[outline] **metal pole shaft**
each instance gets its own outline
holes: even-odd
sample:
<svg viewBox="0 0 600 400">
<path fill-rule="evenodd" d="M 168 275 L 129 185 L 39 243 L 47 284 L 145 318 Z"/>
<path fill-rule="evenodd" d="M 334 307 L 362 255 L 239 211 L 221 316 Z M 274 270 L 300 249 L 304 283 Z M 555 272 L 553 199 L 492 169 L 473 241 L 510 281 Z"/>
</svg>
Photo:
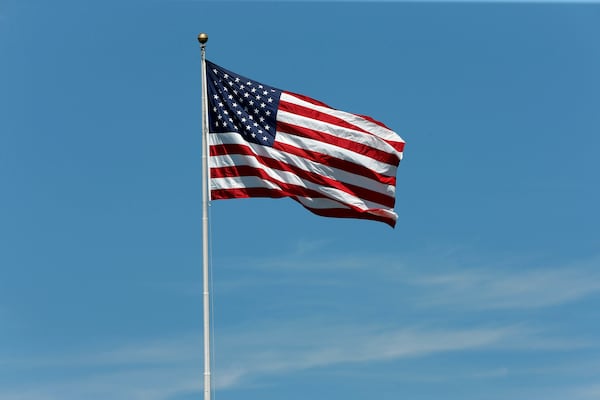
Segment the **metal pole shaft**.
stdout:
<svg viewBox="0 0 600 400">
<path fill-rule="evenodd" d="M 202 249 L 203 253 L 203 301 L 204 331 L 204 400 L 211 400 L 211 375 L 210 318 L 209 268 L 208 208 L 210 191 L 209 190 L 208 141 L 208 126 L 207 103 L 206 95 L 207 89 L 205 55 L 205 44 L 209 37 L 205 34 L 201 34 L 197 37 L 201 45 L 201 66 L 202 88 L 202 229 L 203 245 Z"/>
</svg>

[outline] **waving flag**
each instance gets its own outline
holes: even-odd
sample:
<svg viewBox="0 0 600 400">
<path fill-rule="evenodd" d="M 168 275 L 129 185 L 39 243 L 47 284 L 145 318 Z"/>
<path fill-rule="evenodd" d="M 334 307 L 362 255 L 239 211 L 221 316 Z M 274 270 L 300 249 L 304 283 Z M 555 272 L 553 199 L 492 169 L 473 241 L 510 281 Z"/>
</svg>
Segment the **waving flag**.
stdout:
<svg viewBox="0 0 600 400">
<path fill-rule="evenodd" d="M 384 222 L 394 227 L 397 219 L 394 209 L 395 201 L 396 171 L 402 156 L 404 142 L 398 135 L 383 124 L 368 117 L 337 110 L 311 98 L 275 88 L 238 75 L 206 60 L 208 98 L 210 189 L 212 199 L 259 197 L 281 198 L 290 197 L 315 214 L 329 217 L 369 219 Z"/>
</svg>

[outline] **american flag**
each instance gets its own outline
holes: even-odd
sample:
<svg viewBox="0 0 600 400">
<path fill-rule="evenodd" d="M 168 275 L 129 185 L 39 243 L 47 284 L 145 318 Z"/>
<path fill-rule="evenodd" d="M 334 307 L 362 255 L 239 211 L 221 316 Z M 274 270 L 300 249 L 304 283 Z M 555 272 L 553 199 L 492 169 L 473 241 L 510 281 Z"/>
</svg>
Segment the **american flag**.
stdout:
<svg viewBox="0 0 600 400">
<path fill-rule="evenodd" d="M 404 142 L 398 135 L 383 124 L 368 117 L 337 110 L 309 97 L 281 90 L 239 75 L 206 60 L 207 93 L 208 99 L 210 189 L 211 199 L 262 197 L 278 198 L 290 197 L 315 214 L 330 217 L 366 219 L 380 221 L 395 227 L 397 215 L 394 211 L 397 168 L 402 157 Z"/>
</svg>

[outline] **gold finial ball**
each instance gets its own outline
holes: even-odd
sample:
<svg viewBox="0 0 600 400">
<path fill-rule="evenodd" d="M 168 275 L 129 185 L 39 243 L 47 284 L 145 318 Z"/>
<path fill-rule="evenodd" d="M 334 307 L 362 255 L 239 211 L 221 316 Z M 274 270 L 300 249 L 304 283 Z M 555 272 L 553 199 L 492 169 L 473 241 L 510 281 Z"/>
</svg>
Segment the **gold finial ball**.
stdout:
<svg viewBox="0 0 600 400">
<path fill-rule="evenodd" d="M 208 41 L 208 35 L 205 33 L 201 33 L 198 35 L 198 39 L 199 43 L 204 44 Z"/>
</svg>

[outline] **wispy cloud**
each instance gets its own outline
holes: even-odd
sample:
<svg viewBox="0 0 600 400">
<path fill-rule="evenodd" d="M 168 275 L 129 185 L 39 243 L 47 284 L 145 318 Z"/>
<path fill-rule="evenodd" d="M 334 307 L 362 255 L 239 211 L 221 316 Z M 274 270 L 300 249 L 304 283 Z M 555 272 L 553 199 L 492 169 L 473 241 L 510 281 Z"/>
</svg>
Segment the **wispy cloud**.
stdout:
<svg viewBox="0 0 600 400">
<path fill-rule="evenodd" d="M 319 324 L 301 329 L 295 324 L 261 326 L 257 330 L 240 333 L 224 333 L 218 342 L 215 386 L 220 389 L 233 388 L 258 379 L 286 373 L 341 364 L 360 363 L 365 364 L 409 357 L 420 357 L 436 353 L 458 351 L 470 351 L 500 346 L 523 333 L 520 328 L 510 327 L 445 330 L 429 330 L 421 328 L 401 329 L 388 329 L 359 326 L 323 326 Z M 63 355 L 48 355 L 44 358 L 22 359 L 17 364 L 8 363 L 0 368 L 16 368 L 23 373 L 45 369 L 62 371 L 60 379 L 38 381 L 36 385 L 4 387 L 0 392 L 0 398 L 7 400 L 51 400 L 90 399 L 167 400 L 172 396 L 201 391 L 201 347 L 197 336 L 187 336 L 179 338 L 121 347 L 104 351 L 92 351 L 85 354 Z"/>
<path fill-rule="evenodd" d="M 407 288 L 403 293 L 403 300 L 411 300 L 409 307 L 445 307 L 480 310 L 485 309 L 531 309 L 555 306 L 575 302 L 600 293 L 600 256 L 562 264 L 540 265 L 539 261 L 490 257 L 465 263 L 460 261 L 460 255 L 451 254 L 443 259 L 420 255 L 403 258 L 391 255 L 365 256 L 358 254 L 328 255 L 324 252 L 317 258 L 309 253 L 293 256 L 286 255 L 262 259 L 245 259 L 238 264 L 235 260 L 219 260 L 221 269 L 262 271 L 269 274 L 233 274 L 218 284 L 223 288 L 262 285 L 282 285 L 288 282 L 319 285 L 339 286 L 345 283 L 354 284 L 368 278 L 371 284 Z"/>
<path fill-rule="evenodd" d="M 424 305 L 431 305 L 459 306 L 477 309 L 504 309 L 549 307 L 576 301 L 592 295 L 600 293 L 600 273 L 598 259 L 577 265 L 519 270 L 514 268 L 487 268 L 456 270 L 452 272 L 443 272 L 409 278 L 412 284 L 422 288 L 420 303 Z"/>
<path fill-rule="evenodd" d="M 124 345 L 106 349 L 97 349 L 93 351 L 73 349 L 72 353 L 63 353 L 59 355 L 47 355 L 39 357 L 20 357 L 0 360 L 0 368 L 23 369 L 33 369 L 53 367 L 81 368 L 96 367 L 124 367 L 132 365 L 143 365 L 147 367 L 183 364 L 194 362 L 199 358 L 196 353 L 190 349 L 201 347 L 201 338 L 196 335 L 186 335 L 171 339 L 167 339 L 145 342 L 141 344 Z"/>
<path fill-rule="evenodd" d="M 104 399 L 123 400 L 167 400 L 178 395 L 197 392 L 201 391 L 201 370 L 196 370 L 171 368 L 154 370 L 146 369 L 136 369 L 107 373 L 98 373 L 85 376 L 56 378 L 51 381 L 39 381 L 35 379 L 35 385 L 30 382 L 25 386 L 0 389 L 0 397 L 4 400 L 74 400 L 79 399 L 100 400 Z"/>
<path fill-rule="evenodd" d="M 549 387 L 533 389 L 534 388 L 529 388 L 525 391 L 529 393 L 527 397 L 519 395 L 518 400 L 527 400 L 531 398 L 542 398 L 546 400 L 562 400 L 566 399 L 573 400 L 596 400 L 600 398 L 600 384 L 596 383 L 598 379 L 595 379 L 593 383 L 586 382 L 574 383 L 567 385 L 549 385 Z"/>
<path fill-rule="evenodd" d="M 500 345 L 521 333 L 521 329 L 514 327 L 483 328 L 440 330 L 430 330 L 422 328 L 394 329 L 354 326 L 334 326 L 320 327 L 312 325 L 302 327 L 289 325 L 282 327 L 272 327 L 259 332 L 227 337 L 221 347 L 230 349 L 235 348 L 235 359 L 224 360 L 223 369 L 233 369 L 236 364 L 238 372 L 244 370 L 239 376 L 249 376 L 257 374 L 278 373 L 342 364 L 379 362 L 409 357 L 420 357 L 435 353 L 477 349 Z M 247 344 L 252 344 L 249 348 L 256 350 L 244 351 L 236 345 L 241 339 Z"/>
<path fill-rule="evenodd" d="M 0 375 L 4 372 L 30 377 L 19 385 L 20 379 L 16 379 L 11 386 L 5 385 L 0 390 L 0 397 L 4 400 L 67 400 L 76 399 L 153 400 L 166 400 L 174 396 L 191 392 L 197 392 L 202 389 L 201 352 L 201 338 L 195 335 L 185 335 L 176 338 L 159 340 L 138 344 L 123 345 L 107 349 L 74 349 L 71 353 L 47 354 L 34 357 L 18 357 L 0 361 Z M 47 378 L 54 375 L 51 371 L 60 371 L 60 377 Z"/>
<path fill-rule="evenodd" d="M 591 400 L 600 398 L 600 383 L 595 383 L 597 384 L 584 385 L 576 389 L 571 391 L 571 396 L 567 398 L 574 399 L 587 399 Z"/>
<path fill-rule="evenodd" d="M 520 324 L 491 326 L 485 325 L 458 328 L 421 325 L 417 326 L 399 327 L 390 322 L 386 325 L 368 324 L 342 324 L 313 319 L 298 321 L 253 321 L 253 325 L 232 327 L 227 330 L 217 332 L 214 357 L 214 385 L 219 390 L 244 387 L 282 375 L 319 368 L 335 368 L 352 365 L 367 369 L 375 363 L 461 352 L 484 352 L 510 349 L 514 351 L 561 350 L 577 347 L 573 341 L 551 340 L 545 333 Z M 34 357 L 18 357 L 0 362 L 0 375 L 7 371 L 31 377 L 20 385 L 18 380 L 0 389 L 0 397 L 4 400 L 72 400 L 84 398 L 92 400 L 109 398 L 115 400 L 165 400 L 202 391 L 202 352 L 201 337 L 197 334 L 188 334 L 165 339 L 117 346 L 103 349 L 82 349 Z M 491 379 L 510 373 L 506 368 L 500 367 L 470 375 L 470 379 Z M 44 371 L 61 371 L 58 377 L 49 379 Z"/>
<path fill-rule="evenodd" d="M 323 319 L 318 315 L 313 315 L 311 320 L 293 321 L 255 321 L 216 332 L 214 386 L 220 390 L 243 387 L 281 375 L 314 369 L 354 366 L 369 369 L 372 364 L 449 353 L 466 353 L 510 350 L 515 352 L 550 351 L 565 351 L 592 348 L 596 345 L 571 337 L 554 337 L 538 325 L 536 330 L 517 320 L 491 325 L 483 320 L 460 321 L 460 329 L 423 318 L 417 323 L 400 325 L 390 320 L 346 324 Z M 310 249 L 320 243 L 298 245 L 297 257 L 285 258 L 284 276 L 289 273 L 294 277 L 312 275 L 317 280 L 351 270 L 359 276 L 367 273 L 386 285 L 401 285 L 412 289 L 404 307 L 432 307 L 436 309 L 491 310 L 549 307 L 576 301 L 600 293 L 600 275 L 597 258 L 567 265 L 519 269 L 514 265 L 493 268 L 488 266 L 461 268 L 459 262 L 420 260 L 401 261 L 394 257 L 330 256 L 313 262 Z M 195 333 L 165 339 L 98 349 L 82 349 L 33 357 L 17 357 L 0 360 L 0 374 L 11 372 L 30 376 L 31 380 L 16 381 L 0 389 L 0 398 L 7 400 L 62 400 L 89 399 L 166 400 L 202 390 L 201 337 Z M 472 379 L 496 379 L 514 373 L 527 373 L 501 366 L 477 372 L 462 371 Z M 282 271 L 280 260 L 275 258 L 267 260 L 245 260 L 255 267 L 273 271 Z M 597 394 L 597 387 L 590 385 L 580 390 L 575 398 L 587 400 Z M 61 371 L 60 377 L 50 378 L 44 371 Z M 301 273 L 309 268 L 314 274 Z"/>
</svg>

